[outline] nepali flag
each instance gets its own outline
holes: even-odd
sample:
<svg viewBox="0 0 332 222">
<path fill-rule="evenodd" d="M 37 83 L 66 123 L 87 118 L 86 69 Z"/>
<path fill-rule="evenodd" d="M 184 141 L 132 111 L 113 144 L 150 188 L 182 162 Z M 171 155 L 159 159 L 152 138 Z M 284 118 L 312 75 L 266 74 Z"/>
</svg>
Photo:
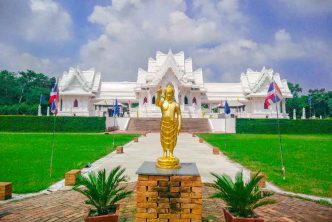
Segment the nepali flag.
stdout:
<svg viewBox="0 0 332 222">
<path fill-rule="evenodd" d="M 267 95 L 264 102 L 264 108 L 267 109 L 270 105 L 278 102 L 281 101 L 282 97 L 282 94 L 279 87 L 278 86 L 275 82 L 274 80 L 273 80 L 269 87 Z"/>
<path fill-rule="evenodd" d="M 59 101 L 59 94 L 58 83 L 56 82 L 52 88 L 50 95 L 49 103 L 51 104 L 51 112 L 55 114 L 56 115 L 58 110 L 57 108 Z"/>
</svg>

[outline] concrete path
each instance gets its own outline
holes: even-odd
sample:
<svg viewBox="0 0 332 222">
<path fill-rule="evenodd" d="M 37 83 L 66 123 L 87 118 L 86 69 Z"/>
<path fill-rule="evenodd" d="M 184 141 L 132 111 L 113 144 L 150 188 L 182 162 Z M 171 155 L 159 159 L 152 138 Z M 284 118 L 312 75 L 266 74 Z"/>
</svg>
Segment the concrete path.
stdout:
<svg viewBox="0 0 332 222">
<path fill-rule="evenodd" d="M 212 147 L 205 143 L 199 143 L 199 137 L 193 137 L 188 133 L 181 133 L 178 138 L 178 142 L 174 154 L 183 163 L 187 162 L 192 162 L 196 163 L 203 182 L 213 182 L 213 177 L 209 172 L 214 172 L 220 174 L 227 174 L 234 178 L 235 174 L 243 169 L 245 179 L 249 178 L 249 172 L 240 165 L 231 161 L 223 155 L 212 155 Z M 124 146 L 124 154 L 116 154 L 115 151 L 95 161 L 90 168 L 83 168 L 82 171 L 83 176 L 92 171 L 96 172 L 104 168 L 108 171 L 116 166 L 120 165 L 126 168 L 125 174 L 129 176 L 129 182 L 137 182 L 137 176 L 136 171 L 144 161 L 156 161 L 162 154 L 162 150 L 160 142 L 160 133 L 149 133 L 146 137 L 141 136 L 138 143 L 130 142 Z M 64 180 L 61 180 L 46 189 L 36 193 L 22 194 L 13 194 L 13 198 L 5 201 L 0 201 L 1 204 L 38 195 L 43 194 L 48 194 L 55 191 L 62 190 L 67 190 L 72 188 L 65 186 Z"/>
<path fill-rule="evenodd" d="M 234 177 L 237 172 L 243 170 L 243 167 L 229 160 L 223 155 L 212 155 L 212 147 L 205 143 L 199 143 L 198 137 L 192 137 L 192 135 L 188 133 L 181 133 L 178 138 L 178 142 L 175 150 L 174 155 L 179 158 L 181 163 L 192 162 L 196 163 L 203 182 L 213 182 L 214 177 L 209 172 L 214 172 L 220 174 L 227 174 Z M 94 168 L 93 171 L 96 171 L 105 168 L 109 170 L 115 166 L 120 165 L 126 168 L 126 174 L 130 176 L 130 181 L 136 182 L 137 178 L 136 171 L 144 161 L 156 161 L 156 159 L 162 155 L 162 149 L 160 144 L 159 133 L 150 133 L 145 136 L 140 137 L 138 143 L 133 142 L 124 146 L 124 154 L 115 154 L 115 152 L 109 155 L 109 158 L 103 160 L 99 166 Z M 247 179 L 249 175 L 248 171 L 244 170 L 244 175 Z"/>
</svg>

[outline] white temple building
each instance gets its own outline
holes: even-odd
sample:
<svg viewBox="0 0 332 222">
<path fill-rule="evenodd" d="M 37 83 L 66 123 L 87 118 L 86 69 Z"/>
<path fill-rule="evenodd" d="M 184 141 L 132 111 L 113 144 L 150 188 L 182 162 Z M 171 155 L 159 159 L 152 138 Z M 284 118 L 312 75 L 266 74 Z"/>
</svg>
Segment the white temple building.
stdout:
<svg viewBox="0 0 332 222">
<path fill-rule="evenodd" d="M 70 68 L 68 72 L 64 72 L 59 82 L 60 98 L 59 115 L 68 116 L 103 116 L 110 115 L 116 98 L 121 107 L 121 115 L 133 117 L 159 117 L 161 113 L 158 107 L 154 105 L 156 97 L 156 91 L 160 86 L 164 87 L 168 84 L 172 84 L 175 89 L 175 100 L 180 103 L 183 117 L 199 118 L 203 117 L 208 118 L 217 118 L 223 111 L 223 106 L 226 99 L 231 109 L 231 113 L 235 116 L 241 118 L 276 118 L 276 106 L 271 106 L 267 109 L 264 109 L 264 99 L 267 94 L 268 87 L 273 78 L 278 85 L 283 95 L 283 99 L 278 108 L 280 111 L 280 118 L 289 118 L 286 112 L 285 101 L 288 98 L 293 98 L 287 84 L 287 80 L 281 79 L 279 73 L 274 73 L 272 69 L 266 69 L 265 67 L 260 71 L 254 71 L 250 69 L 240 75 L 239 82 L 233 83 L 210 83 L 204 82 L 204 77 L 202 69 L 193 70 L 192 58 L 185 58 L 184 51 L 174 54 L 170 51 L 166 54 L 158 51 L 155 58 L 149 58 L 147 70 L 138 69 L 137 78 L 137 82 L 103 82 L 101 74 L 93 69 L 83 71 L 78 68 Z"/>
</svg>

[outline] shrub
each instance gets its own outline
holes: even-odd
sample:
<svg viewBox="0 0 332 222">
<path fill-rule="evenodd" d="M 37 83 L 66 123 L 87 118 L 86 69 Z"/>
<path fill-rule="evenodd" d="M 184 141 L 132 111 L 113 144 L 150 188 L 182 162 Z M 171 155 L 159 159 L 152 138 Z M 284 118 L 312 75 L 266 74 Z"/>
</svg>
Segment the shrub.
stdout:
<svg viewBox="0 0 332 222">
<path fill-rule="evenodd" d="M 298 120 L 280 119 L 280 129 L 282 134 L 328 134 L 332 133 L 332 120 Z M 238 118 L 236 121 L 236 133 L 261 134 L 278 134 L 277 127 L 277 119 L 246 119 Z"/>
<path fill-rule="evenodd" d="M 257 185 L 262 178 L 258 173 L 251 178 L 247 183 L 244 183 L 243 178 L 243 172 L 238 172 L 235 178 L 235 182 L 227 175 L 220 176 L 214 173 L 210 173 L 217 179 L 214 182 L 213 187 L 219 190 L 210 197 L 213 198 L 218 198 L 224 200 L 229 208 L 229 211 L 233 214 L 238 217 L 255 217 L 254 209 L 258 207 L 273 203 L 276 201 L 269 199 L 265 198 L 272 195 L 267 192 L 262 192 Z"/>
<path fill-rule="evenodd" d="M 124 186 L 120 186 L 120 182 L 127 182 L 127 176 L 123 175 L 125 169 L 118 166 L 111 170 L 111 171 L 106 178 L 106 171 L 105 169 L 98 172 L 98 176 L 93 172 L 89 173 L 87 177 L 80 175 L 77 176 L 77 185 L 73 189 L 78 192 L 82 194 L 88 198 L 85 202 L 86 204 L 94 206 L 95 210 L 90 211 L 90 216 L 98 216 L 105 215 L 111 213 L 115 213 L 116 209 L 115 204 L 119 201 L 123 199 L 132 194 L 132 191 L 126 191 Z M 84 188 L 80 190 L 79 186 L 84 186 Z"/>
<path fill-rule="evenodd" d="M 54 118 L 53 116 L 0 116 L 0 131 L 5 132 L 53 132 L 53 128 Z M 55 123 L 55 131 L 58 132 L 103 132 L 105 129 L 105 117 L 81 117 L 61 116 L 57 116 Z"/>
</svg>

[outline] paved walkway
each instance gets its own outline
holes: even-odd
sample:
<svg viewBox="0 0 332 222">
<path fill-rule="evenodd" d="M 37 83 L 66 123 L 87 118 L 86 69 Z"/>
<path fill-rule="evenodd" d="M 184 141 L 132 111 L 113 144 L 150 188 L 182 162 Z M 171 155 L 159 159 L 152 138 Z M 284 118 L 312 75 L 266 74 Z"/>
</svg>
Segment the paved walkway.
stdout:
<svg viewBox="0 0 332 222">
<path fill-rule="evenodd" d="M 18 201 L 0 205 L 0 222 L 26 222 L 57 221 L 55 222 L 83 221 L 84 217 L 87 213 L 88 209 L 84 203 L 84 199 L 82 195 L 72 190 L 60 190 L 48 195 L 44 194 Z M 308 201 L 276 194 L 272 197 L 278 201 L 276 204 L 266 206 L 259 208 L 256 212 L 265 219 L 266 222 L 292 222 L 296 221 L 303 222 L 327 222 L 332 221 L 332 207 L 324 206 Z M 223 202 L 217 199 L 211 199 L 207 198 L 215 191 L 211 186 L 203 185 L 203 221 L 216 222 L 225 222 L 221 208 L 225 206 Z M 135 195 L 122 201 L 120 208 L 120 221 L 125 221 L 129 222 L 134 221 L 136 208 L 135 199 Z M 128 189 L 135 190 L 135 183 L 128 183 Z"/>
<path fill-rule="evenodd" d="M 205 143 L 198 143 L 198 137 L 192 137 L 192 135 L 188 133 L 182 133 L 178 138 L 178 142 L 175 150 L 174 155 L 179 158 L 181 162 L 192 162 L 196 163 L 202 178 L 203 182 L 212 182 L 214 178 L 211 176 L 210 172 L 215 172 L 221 174 L 227 174 L 234 177 L 237 172 L 243 169 L 241 166 L 232 162 L 222 155 L 212 155 L 212 147 L 211 147 Z M 98 167 L 93 170 L 97 170 L 105 168 L 108 170 L 118 165 L 122 165 L 126 168 L 126 172 L 130 177 L 130 181 L 136 182 L 137 178 L 136 171 L 144 161 L 156 161 L 156 159 L 162 155 L 162 149 L 160 144 L 159 133 L 150 133 L 145 137 L 140 137 L 138 143 L 130 143 L 124 147 L 124 153 L 120 155 L 118 154 L 113 154 Z M 245 178 L 249 176 L 249 172 L 244 171 Z"/>
</svg>

